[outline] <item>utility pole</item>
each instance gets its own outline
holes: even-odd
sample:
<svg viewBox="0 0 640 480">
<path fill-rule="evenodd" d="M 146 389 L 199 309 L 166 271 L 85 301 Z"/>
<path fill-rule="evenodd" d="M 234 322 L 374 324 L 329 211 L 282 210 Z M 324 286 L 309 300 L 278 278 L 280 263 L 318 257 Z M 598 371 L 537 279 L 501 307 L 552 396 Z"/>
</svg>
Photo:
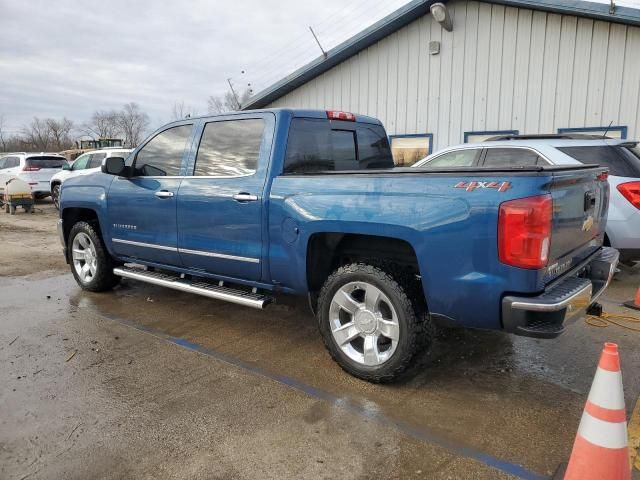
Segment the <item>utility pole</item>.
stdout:
<svg viewBox="0 0 640 480">
<path fill-rule="evenodd" d="M 326 59 L 327 57 L 327 53 L 323 48 L 318 38 L 313 30 L 311 26 L 309 26 L 309 30 L 310 30 L 315 40 L 319 47 L 322 52 L 324 58 Z"/>
<path fill-rule="evenodd" d="M 233 96 L 236 102 L 237 107 L 237 111 L 241 109 L 241 105 L 238 97 L 232 84 L 231 79 L 232 78 L 227 78 L 227 81 L 231 90 Z"/>
</svg>

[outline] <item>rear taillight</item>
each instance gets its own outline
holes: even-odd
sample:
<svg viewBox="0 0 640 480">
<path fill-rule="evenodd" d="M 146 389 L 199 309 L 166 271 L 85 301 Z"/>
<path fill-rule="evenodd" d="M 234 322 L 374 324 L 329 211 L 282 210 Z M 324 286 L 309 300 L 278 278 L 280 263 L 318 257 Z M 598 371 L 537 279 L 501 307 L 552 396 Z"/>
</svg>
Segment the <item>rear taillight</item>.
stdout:
<svg viewBox="0 0 640 480">
<path fill-rule="evenodd" d="M 24 166 L 26 167 L 23 167 L 22 171 L 29 172 L 34 171 L 38 171 L 41 169 L 38 167 L 28 166 Z"/>
<path fill-rule="evenodd" d="M 618 191 L 633 205 L 640 210 L 640 182 L 635 182 L 630 182 L 619 184 L 617 186 Z"/>
<path fill-rule="evenodd" d="M 355 121 L 356 119 L 354 114 L 352 113 L 340 111 L 326 111 L 327 117 L 328 119 L 332 120 Z"/>
<path fill-rule="evenodd" d="M 552 222 L 552 199 L 550 195 L 541 195 L 503 202 L 499 208 L 498 231 L 498 247 L 499 259 L 502 263 L 512 266 L 530 269 L 539 269 L 547 265 L 550 245 Z"/>
</svg>

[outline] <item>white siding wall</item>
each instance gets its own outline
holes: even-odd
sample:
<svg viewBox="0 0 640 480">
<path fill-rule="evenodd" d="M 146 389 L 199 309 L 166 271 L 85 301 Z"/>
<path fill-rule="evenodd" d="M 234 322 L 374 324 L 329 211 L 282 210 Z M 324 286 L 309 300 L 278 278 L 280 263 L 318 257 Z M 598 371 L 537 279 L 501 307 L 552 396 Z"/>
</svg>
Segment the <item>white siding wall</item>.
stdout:
<svg viewBox="0 0 640 480">
<path fill-rule="evenodd" d="M 380 118 L 390 134 L 433 133 L 435 149 L 462 142 L 464 131 L 518 130 L 522 133 L 553 133 L 564 127 L 597 127 L 610 124 L 628 126 L 628 138 L 640 139 L 640 28 L 606 22 L 472 1 L 448 2 L 454 21 L 454 32 L 445 32 L 428 14 L 422 17 L 274 102 L 269 106 L 347 110 Z M 440 55 L 428 55 L 428 42 L 441 41 Z"/>
</svg>

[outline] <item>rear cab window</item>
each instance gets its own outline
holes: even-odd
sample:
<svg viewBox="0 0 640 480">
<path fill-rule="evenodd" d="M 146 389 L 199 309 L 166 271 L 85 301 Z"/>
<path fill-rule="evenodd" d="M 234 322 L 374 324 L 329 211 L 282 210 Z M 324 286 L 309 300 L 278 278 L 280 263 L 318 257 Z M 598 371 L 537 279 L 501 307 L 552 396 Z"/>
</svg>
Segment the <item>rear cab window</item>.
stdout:
<svg viewBox="0 0 640 480">
<path fill-rule="evenodd" d="M 609 169 L 609 174 L 615 176 L 636 178 L 640 177 L 640 151 L 637 145 L 633 144 L 626 145 L 602 145 L 586 146 L 564 147 L 555 147 L 560 151 L 580 162 L 586 164 L 596 164 Z"/>
<path fill-rule="evenodd" d="M 395 168 L 388 139 L 384 129 L 381 125 L 355 122 L 310 118 L 294 118 L 291 123 L 288 140 L 283 171 L 284 174 L 299 174 L 338 171 L 352 171 L 372 169 L 386 169 Z"/>
</svg>

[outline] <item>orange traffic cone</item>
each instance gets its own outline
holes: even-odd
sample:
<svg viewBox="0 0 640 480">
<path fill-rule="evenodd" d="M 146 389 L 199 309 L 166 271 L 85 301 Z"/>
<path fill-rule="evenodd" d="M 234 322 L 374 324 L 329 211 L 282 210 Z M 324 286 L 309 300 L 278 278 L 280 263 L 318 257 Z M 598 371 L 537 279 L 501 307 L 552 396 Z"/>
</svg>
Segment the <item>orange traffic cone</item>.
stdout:
<svg viewBox="0 0 640 480">
<path fill-rule="evenodd" d="M 624 305 L 629 308 L 635 309 L 636 310 L 640 310 L 640 286 L 636 292 L 635 299 L 632 301 L 625 302 Z"/>
<path fill-rule="evenodd" d="M 612 343 L 605 344 L 583 414 L 564 479 L 569 480 L 631 480 L 631 475 L 629 461 L 626 416 L 620 362 L 617 345 Z"/>
</svg>

